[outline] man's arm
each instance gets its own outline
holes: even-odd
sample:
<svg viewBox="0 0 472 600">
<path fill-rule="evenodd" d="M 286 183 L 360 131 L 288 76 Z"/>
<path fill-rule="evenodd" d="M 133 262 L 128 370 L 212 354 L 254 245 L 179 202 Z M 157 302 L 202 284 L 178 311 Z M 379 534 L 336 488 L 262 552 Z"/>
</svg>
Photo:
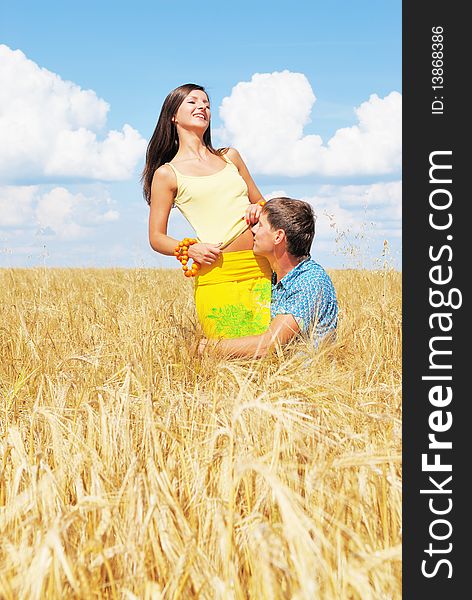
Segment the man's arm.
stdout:
<svg viewBox="0 0 472 600">
<path fill-rule="evenodd" d="M 265 356 L 277 342 L 282 345 L 288 343 L 299 331 L 299 327 L 293 315 L 289 314 L 278 314 L 271 322 L 267 331 L 259 335 L 232 339 L 210 340 L 204 339 L 200 344 L 198 353 L 202 353 L 205 349 L 211 349 L 220 355 L 228 357 L 240 357 L 257 358 Z"/>
</svg>

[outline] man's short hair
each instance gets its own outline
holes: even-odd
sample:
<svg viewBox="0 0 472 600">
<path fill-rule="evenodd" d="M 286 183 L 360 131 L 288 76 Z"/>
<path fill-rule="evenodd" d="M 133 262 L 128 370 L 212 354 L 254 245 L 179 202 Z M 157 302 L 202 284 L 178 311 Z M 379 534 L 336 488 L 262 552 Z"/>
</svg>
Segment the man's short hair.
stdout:
<svg viewBox="0 0 472 600">
<path fill-rule="evenodd" d="M 315 233 L 315 216 L 311 205 L 304 201 L 283 197 L 278 197 L 270 200 L 266 203 L 263 209 L 263 213 L 266 217 L 271 229 L 281 229 L 285 231 L 287 244 L 287 252 L 298 258 L 306 257 L 310 255 L 311 245 L 313 241 Z"/>
</svg>

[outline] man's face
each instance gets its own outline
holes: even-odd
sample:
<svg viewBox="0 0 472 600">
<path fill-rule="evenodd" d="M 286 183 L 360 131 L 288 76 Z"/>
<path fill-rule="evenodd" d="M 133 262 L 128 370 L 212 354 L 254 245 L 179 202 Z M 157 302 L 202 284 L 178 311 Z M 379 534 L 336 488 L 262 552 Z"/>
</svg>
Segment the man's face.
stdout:
<svg viewBox="0 0 472 600">
<path fill-rule="evenodd" d="M 273 254 L 275 245 L 274 240 L 276 233 L 271 228 L 268 222 L 265 214 L 261 214 L 258 222 L 251 228 L 254 235 L 253 251 L 255 255 L 265 256 L 267 257 Z"/>
</svg>

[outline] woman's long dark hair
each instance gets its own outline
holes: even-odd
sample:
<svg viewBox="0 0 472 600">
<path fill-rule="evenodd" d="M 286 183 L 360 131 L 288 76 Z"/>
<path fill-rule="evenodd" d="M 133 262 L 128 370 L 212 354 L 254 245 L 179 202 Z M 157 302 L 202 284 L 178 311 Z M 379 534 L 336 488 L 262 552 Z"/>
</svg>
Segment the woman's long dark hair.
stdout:
<svg viewBox="0 0 472 600">
<path fill-rule="evenodd" d="M 154 131 L 147 148 L 146 157 L 146 161 L 141 178 L 143 186 L 143 196 L 149 205 L 151 201 L 151 186 L 154 173 L 162 164 L 170 162 L 177 152 L 179 148 L 179 141 L 176 126 L 172 119 L 183 102 L 186 97 L 194 90 L 200 90 L 208 95 L 204 87 L 196 84 L 189 83 L 180 86 L 169 93 L 164 102 Z M 217 150 L 213 148 L 211 140 L 210 126 L 208 126 L 203 137 L 203 142 L 210 152 L 217 155 L 221 155 L 225 150 Z"/>
</svg>

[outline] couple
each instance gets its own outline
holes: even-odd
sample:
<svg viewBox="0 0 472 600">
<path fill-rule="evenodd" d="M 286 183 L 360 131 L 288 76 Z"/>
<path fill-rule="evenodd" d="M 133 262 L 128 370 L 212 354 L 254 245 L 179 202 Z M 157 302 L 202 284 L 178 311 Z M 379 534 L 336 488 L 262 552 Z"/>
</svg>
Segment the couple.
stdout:
<svg viewBox="0 0 472 600">
<path fill-rule="evenodd" d="M 200 343 L 200 352 L 211 347 L 224 356 L 247 357 L 263 356 L 277 343 L 285 344 L 297 334 L 313 332 L 315 342 L 337 328 L 337 306 L 335 292 L 329 276 L 309 255 L 315 227 L 312 207 L 305 202 L 284 198 L 276 198 L 266 202 L 261 195 L 239 153 L 233 148 L 214 149 L 211 142 L 210 127 L 210 103 L 204 88 L 194 84 L 185 84 L 172 91 L 165 100 L 154 132 L 148 146 L 142 180 L 144 196 L 150 206 L 149 237 L 152 248 L 165 255 L 175 255 L 180 261 L 186 277 L 195 276 L 195 300 L 198 317 L 206 337 Z M 177 240 L 166 234 L 170 210 L 176 205 L 197 233 L 198 239 Z"/>
</svg>

